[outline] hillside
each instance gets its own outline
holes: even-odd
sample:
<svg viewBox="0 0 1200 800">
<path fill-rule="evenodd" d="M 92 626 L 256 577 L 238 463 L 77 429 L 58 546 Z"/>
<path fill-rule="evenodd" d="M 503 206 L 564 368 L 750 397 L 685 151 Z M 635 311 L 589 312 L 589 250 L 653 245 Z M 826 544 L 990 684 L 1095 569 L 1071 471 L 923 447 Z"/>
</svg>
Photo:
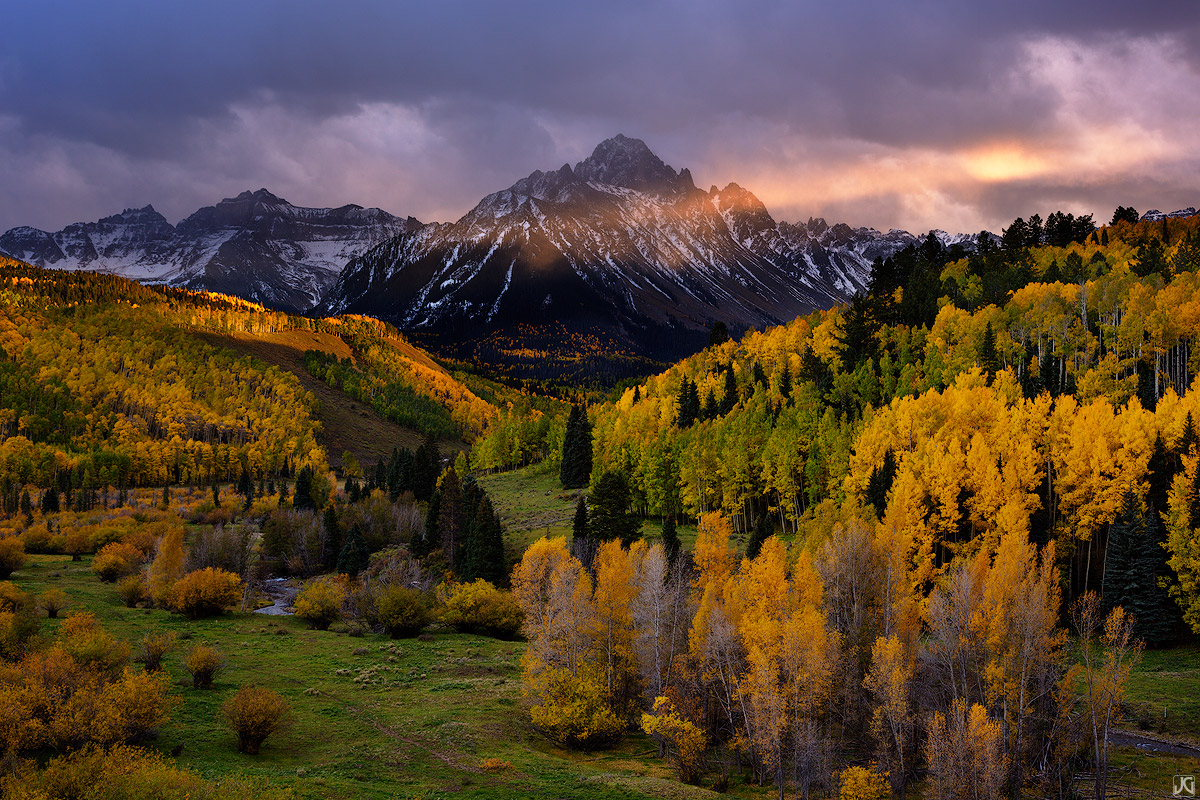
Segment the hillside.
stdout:
<svg viewBox="0 0 1200 800">
<path fill-rule="evenodd" d="M 1161 535 L 1179 577 L 1180 604 L 1193 616 L 1199 596 L 1193 585 L 1187 484 L 1196 473 L 1195 426 L 1200 417 L 1200 393 L 1193 390 L 1200 363 L 1194 344 L 1200 332 L 1200 218 L 1112 225 L 1058 245 L 1008 237 L 1008 245 L 954 260 L 933 240 L 876 264 L 870 292 L 843 306 L 716 346 L 624 392 L 618 401 L 593 407 L 594 476 L 611 469 L 629 476 L 636 508 L 647 514 L 692 516 L 721 509 L 743 533 L 766 515 L 774 529 L 803 540 L 849 519 L 881 520 L 913 536 L 909 558 L 924 580 L 934 580 L 955 559 L 994 547 L 1001 530 L 1024 529 L 1035 542 L 1055 541 L 1071 597 L 1102 585 L 1106 544 L 1126 491 L 1163 513 Z"/>
<path fill-rule="evenodd" d="M 0 464 L 9 492 L 25 484 L 94 489 L 173 482 L 203 483 L 236 479 L 245 462 L 257 478 L 289 473 L 304 465 L 340 464 L 347 450 L 364 466 L 433 435 L 450 452 L 481 434 L 499 412 L 439 365 L 386 326 L 364 318 L 313 320 L 285 315 L 230 296 L 142 286 L 115 276 L 44 270 L 5 258 L 0 264 L 0 323 L 9 359 L 2 389 L 5 425 Z"/>
</svg>

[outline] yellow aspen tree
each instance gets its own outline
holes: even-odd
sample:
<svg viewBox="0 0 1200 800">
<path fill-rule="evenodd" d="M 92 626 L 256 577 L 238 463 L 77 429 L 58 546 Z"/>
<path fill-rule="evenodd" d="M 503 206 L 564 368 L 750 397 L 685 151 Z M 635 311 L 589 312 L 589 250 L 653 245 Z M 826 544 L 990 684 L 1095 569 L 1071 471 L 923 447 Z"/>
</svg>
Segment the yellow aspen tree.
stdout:
<svg viewBox="0 0 1200 800">
<path fill-rule="evenodd" d="M 161 608 L 165 607 L 172 585 L 185 575 L 184 558 L 183 529 L 175 528 L 168 531 L 159 541 L 157 547 L 158 552 L 147 573 L 147 587 L 151 598 L 156 606 Z"/>
<path fill-rule="evenodd" d="M 877 638 L 872 653 L 872 666 L 863 683 L 874 699 L 875 709 L 872 720 L 872 730 L 878 744 L 882 762 L 888 765 L 893 786 L 902 793 L 909 764 L 906 756 L 912 744 L 914 720 L 911 698 L 911 688 L 915 666 L 913 656 L 897 636 Z"/>
<path fill-rule="evenodd" d="M 637 592 L 634 582 L 633 560 L 640 557 L 645 547 L 644 541 L 636 543 L 637 555 L 625 550 L 619 540 L 612 540 L 602 544 L 597 552 L 593 566 L 595 570 L 595 586 L 592 605 L 595 616 L 595 645 L 604 674 L 608 693 L 618 702 L 631 699 L 633 685 L 635 681 L 633 661 L 631 604 Z"/>
<path fill-rule="evenodd" d="M 989 718 L 985 708 L 978 704 L 967 705 L 963 699 L 955 699 L 946 713 L 937 712 L 931 721 L 925 749 L 933 800 L 991 800 L 1001 796 L 1006 774 L 1006 757 L 1003 750 L 1003 736 L 1000 723 Z"/>
<path fill-rule="evenodd" d="M 1101 622 L 1100 599 L 1096 593 L 1089 592 L 1078 599 L 1072 606 L 1072 620 L 1079 634 L 1079 641 L 1085 710 L 1089 722 L 1095 765 L 1095 795 L 1098 800 L 1107 798 L 1110 738 L 1119 716 L 1130 674 L 1141 658 L 1143 643 L 1133 636 L 1133 621 L 1119 605 Z"/>
</svg>

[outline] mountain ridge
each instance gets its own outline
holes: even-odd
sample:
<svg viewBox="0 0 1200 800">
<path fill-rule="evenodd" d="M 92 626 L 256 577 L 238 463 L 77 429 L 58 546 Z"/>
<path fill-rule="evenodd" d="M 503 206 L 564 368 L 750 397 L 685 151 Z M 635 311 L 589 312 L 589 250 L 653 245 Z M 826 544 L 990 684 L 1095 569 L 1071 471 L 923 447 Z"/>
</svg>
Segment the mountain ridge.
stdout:
<svg viewBox="0 0 1200 800">
<path fill-rule="evenodd" d="M 512 339 L 512 349 L 546 350 L 528 327 L 567 331 L 576 337 L 598 337 L 618 352 L 662 362 L 693 352 L 705 343 L 709 326 L 720 321 L 733 331 L 778 324 L 815 309 L 831 307 L 865 288 L 874 257 L 885 257 L 920 240 L 907 232 L 886 233 L 811 219 L 806 223 L 776 222 L 758 198 L 735 183 L 706 191 L 696 188 L 690 170 L 669 167 L 641 141 L 620 135 L 601 142 L 587 159 L 546 172 L 538 170 L 483 198 L 458 221 L 425 226 L 376 247 L 350 262 L 317 308 L 322 314 L 363 313 L 385 318 L 411 334 L 439 341 L 448 354 L 495 365 L 505 354 L 481 351 L 479 345 L 498 335 Z M 971 247 L 973 236 L 944 236 Z"/>
<path fill-rule="evenodd" d="M 350 204 L 334 208 L 310 208 L 295 206 L 262 187 L 201 208 L 173 225 L 151 205 L 127 209 L 94 222 L 73 223 L 53 233 L 26 226 L 15 227 L 0 235 L 0 252 L 38 266 L 106 272 L 141 281 L 233 294 L 284 311 L 306 311 L 313 307 L 349 259 L 402 231 L 418 228 L 423 224 L 413 218 L 402 219 L 379 209 Z"/>
</svg>

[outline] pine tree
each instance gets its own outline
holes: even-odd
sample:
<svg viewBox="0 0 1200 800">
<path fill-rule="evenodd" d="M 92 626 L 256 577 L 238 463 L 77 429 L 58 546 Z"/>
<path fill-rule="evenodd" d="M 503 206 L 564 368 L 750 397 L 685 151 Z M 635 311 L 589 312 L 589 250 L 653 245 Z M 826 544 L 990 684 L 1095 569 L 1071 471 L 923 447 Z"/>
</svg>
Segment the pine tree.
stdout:
<svg viewBox="0 0 1200 800">
<path fill-rule="evenodd" d="M 882 519 L 886 509 L 887 497 L 895 478 L 897 470 L 897 462 L 893 451 L 889 448 L 885 454 L 882 464 L 873 470 L 869 478 L 866 499 L 874 508 L 878 517 Z"/>
<path fill-rule="evenodd" d="M 790 397 L 792 390 L 792 376 L 789 365 L 785 363 L 780 373 L 779 382 L 779 391 L 784 400 L 790 404 Z"/>
<path fill-rule="evenodd" d="M 756 520 L 746 548 L 745 558 L 752 560 L 758 556 L 764 543 L 774 532 L 773 522 L 769 514 L 764 512 Z"/>
<path fill-rule="evenodd" d="M 311 466 L 306 466 L 301 469 L 296 478 L 295 490 L 292 505 L 297 510 L 315 510 L 316 506 L 312 494 L 312 490 L 314 478 L 314 472 Z"/>
<path fill-rule="evenodd" d="M 760 362 L 755 361 L 752 370 L 752 380 L 763 388 L 768 388 L 768 380 Z"/>
<path fill-rule="evenodd" d="M 1167 645 L 1173 638 L 1175 620 L 1172 611 L 1173 605 L 1163 589 L 1158 586 L 1158 574 L 1165 568 L 1165 552 L 1159 545 L 1158 527 L 1152 506 L 1149 514 L 1143 515 L 1136 497 L 1131 490 L 1124 494 L 1121 510 L 1109 529 L 1102 587 L 1102 608 L 1105 614 L 1118 606 L 1135 617 L 1135 634 L 1151 646 Z"/>
<path fill-rule="evenodd" d="M 1147 497 L 1148 504 L 1155 509 L 1167 509 L 1167 499 L 1170 486 L 1176 472 L 1172 467 L 1172 459 L 1166 448 L 1161 434 L 1156 433 L 1155 441 L 1147 467 L 1147 479 L 1149 486 Z"/>
<path fill-rule="evenodd" d="M 31 498 L 27 489 L 22 491 L 20 498 L 19 509 L 21 513 L 25 516 L 28 524 L 32 524 L 33 520 L 33 508 Z"/>
<path fill-rule="evenodd" d="M 680 429 L 687 428 L 695 423 L 700 413 L 700 401 L 696 384 L 688 378 L 683 378 L 681 385 L 680 392 L 677 399 L 677 424 Z"/>
<path fill-rule="evenodd" d="M 631 404 L 637 404 L 641 399 L 640 385 L 635 385 L 632 399 Z"/>
<path fill-rule="evenodd" d="M 597 480 L 591 492 L 589 526 L 591 538 L 601 543 L 613 540 L 619 540 L 627 547 L 640 536 L 640 520 L 629 511 L 631 500 L 631 491 L 626 479 L 620 472 L 606 471 Z"/>
<path fill-rule="evenodd" d="M 56 488 L 52 487 L 44 492 L 41 498 L 41 510 L 43 514 L 58 513 L 60 509 L 59 495 Z"/>
<path fill-rule="evenodd" d="M 725 375 L 724 390 L 721 402 L 718 410 L 720 415 L 724 416 L 730 413 L 736 405 L 738 401 L 738 394 L 736 382 L 732 365 L 728 365 L 725 371 Z"/>
<path fill-rule="evenodd" d="M 503 534 L 503 526 L 486 493 L 480 490 L 479 497 L 472 516 L 464 560 L 463 572 L 466 579 L 483 579 L 497 585 L 503 584 L 507 579 Z"/>
<path fill-rule="evenodd" d="M 721 345 L 730 339 L 728 329 L 725 323 L 721 321 L 715 321 L 710 330 L 708 346 L 712 347 Z"/>
<path fill-rule="evenodd" d="M 573 519 L 572 532 L 572 539 L 578 541 L 582 541 L 590 538 L 590 534 L 587 501 L 585 496 L 581 494 L 578 498 L 576 508 Z"/>
<path fill-rule="evenodd" d="M 214 508 L 220 508 L 220 499 L 219 488 L 215 476 L 214 477 L 211 488 L 212 497 Z"/>
<path fill-rule="evenodd" d="M 706 420 L 710 420 L 715 419 L 718 415 L 719 409 L 714 390 L 710 387 L 706 395 L 704 403 L 702 408 L 701 417 Z"/>
<path fill-rule="evenodd" d="M 355 578 L 369 563 L 369 552 L 360 528 L 356 523 L 351 528 L 346 537 L 345 542 L 337 558 L 336 565 L 337 572 L 346 574 Z"/>
<path fill-rule="evenodd" d="M 1190 411 L 1186 413 L 1184 429 L 1177 446 L 1176 451 L 1180 458 L 1190 454 L 1198 439 L 1197 433 L 1192 416 Z"/>
<path fill-rule="evenodd" d="M 428 555 L 437 547 L 440 540 L 438 529 L 438 520 L 440 513 L 441 494 L 436 489 L 428 503 L 425 520 L 425 528 L 422 536 L 412 540 L 410 549 L 415 557 L 422 558 Z"/>
<path fill-rule="evenodd" d="M 592 469 L 592 451 L 591 430 L 586 411 L 581 405 L 572 405 L 565 431 L 560 469 L 560 480 L 563 488 L 574 489 L 586 486 Z"/>
<path fill-rule="evenodd" d="M 441 457 L 436 441 L 432 436 L 428 436 L 413 456 L 411 487 L 417 500 L 428 500 L 433 494 L 441 469 Z"/>
<path fill-rule="evenodd" d="M 452 468 L 446 468 L 438 482 L 439 505 L 436 525 L 438 538 L 431 541 L 431 546 L 436 549 L 440 548 L 449 569 L 453 571 L 461 567 L 462 548 L 465 542 L 466 527 L 462 487 L 456 474 Z"/>
<path fill-rule="evenodd" d="M 325 537 L 325 543 L 323 555 L 323 562 L 326 569 L 335 568 L 343 547 L 342 536 L 337 513 L 332 504 L 326 507 L 323 518 L 323 525 Z"/>
<path fill-rule="evenodd" d="M 979 365 L 989 377 L 995 375 L 999 368 L 999 360 L 996 347 L 996 339 L 992 324 L 988 322 L 985 329 L 979 353 Z"/>
<path fill-rule="evenodd" d="M 667 515 L 662 524 L 662 532 L 661 537 L 663 546 L 669 560 L 673 564 L 681 549 L 682 545 L 678 535 L 675 519 L 673 515 Z"/>
</svg>

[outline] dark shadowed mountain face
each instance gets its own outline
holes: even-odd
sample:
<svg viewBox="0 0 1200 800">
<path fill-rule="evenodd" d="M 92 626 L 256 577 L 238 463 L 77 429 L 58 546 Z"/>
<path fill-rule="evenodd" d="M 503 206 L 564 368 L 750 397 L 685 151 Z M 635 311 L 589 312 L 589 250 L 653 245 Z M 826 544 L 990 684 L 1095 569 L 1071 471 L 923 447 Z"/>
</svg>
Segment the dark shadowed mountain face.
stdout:
<svg viewBox="0 0 1200 800">
<path fill-rule="evenodd" d="M 549 172 L 537 171 L 506 189 L 488 196 L 456 223 L 432 225 L 400 235 L 350 262 L 317 310 L 323 313 L 359 312 L 390 320 L 443 352 L 532 374 L 555 375 L 579 370 L 581 352 L 589 370 L 608 370 L 612 375 L 645 369 L 644 361 L 669 361 L 703 347 L 711 324 L 719 320 L 735 331 L 779 323 L 843 300 L 865 286 L 872 260 L 918 241 L 910 233 L 826 225 L 823 219 L 797 225 L 777 223 L 758 199 L 735 184 L 706 192 L 696 188 L 688 170 L 674 171 L 638 140 L 619 136 L 601 143 L 587 160 Z"/>
<path fill-rule="evenodd" d="M 201 209 L 174 226 L 150 206 L 126 211 L 93 223 L 75 223 L 53 234 L 27 227 L 14 228 L 0 236 L 0 251 L 38 266 L 110 272 L 148 283 L 162 283 L 234 294 L 274 308 L 295 311 L 307 311 L 332 284 L 347 261 L 399 233 L 421 228 L 419 221 L 400 219 L 380 210 L 351 205 L 330 209 L 300 208 L 261 188 Z"/>
</svg>

